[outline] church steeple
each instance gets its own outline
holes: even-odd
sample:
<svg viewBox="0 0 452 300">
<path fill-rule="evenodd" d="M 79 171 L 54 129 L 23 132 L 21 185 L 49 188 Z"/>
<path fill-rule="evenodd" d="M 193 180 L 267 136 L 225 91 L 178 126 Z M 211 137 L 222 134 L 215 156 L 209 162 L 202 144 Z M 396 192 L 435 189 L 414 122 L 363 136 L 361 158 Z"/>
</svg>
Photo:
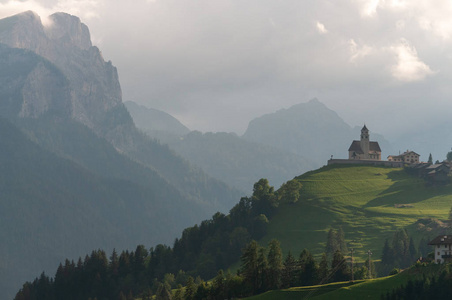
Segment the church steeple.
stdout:
<svg viewBox="0 0 452 300">
<path fill-rule="evenodd" d="M 361 148 L 366 156 L 369 152 L 369 131 L 366 126 L 365 123 L 363 127 L 361 130 L 361 138 L 360 145 L 361 143 Z"/>
</svg>

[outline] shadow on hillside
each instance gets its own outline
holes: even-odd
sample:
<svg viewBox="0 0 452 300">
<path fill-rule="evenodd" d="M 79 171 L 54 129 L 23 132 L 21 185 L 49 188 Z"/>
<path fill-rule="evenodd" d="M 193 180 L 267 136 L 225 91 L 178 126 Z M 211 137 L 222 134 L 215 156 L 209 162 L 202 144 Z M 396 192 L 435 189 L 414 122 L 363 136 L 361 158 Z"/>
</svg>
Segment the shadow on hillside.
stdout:
<svg viewBox="0 0 452 300">
<path fill-rule="evenodd" d="M 394 183 L 387 189 L 381 192 L 378 197 L 370 201 L 362 207 L 367 208 L 367 207 L 390 206 L 404 208 L 408 208 L 415 203 L 420 202 L 435 196 L 440 196 L 452 193 L 452 186 L 435 186 L 437 187 L 427 186 L 425 181 L 413 175 L 408 174 L 405 170 L 395 170 L 387 174 L 389 179 Z"/>
</svg>

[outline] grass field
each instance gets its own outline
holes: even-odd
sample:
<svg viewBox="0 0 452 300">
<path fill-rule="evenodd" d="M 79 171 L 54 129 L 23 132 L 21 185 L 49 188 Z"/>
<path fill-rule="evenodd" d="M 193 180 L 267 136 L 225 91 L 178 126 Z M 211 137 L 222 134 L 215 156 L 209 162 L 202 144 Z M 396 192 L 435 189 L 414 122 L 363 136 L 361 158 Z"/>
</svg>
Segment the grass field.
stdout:
<svg viewBox="0 0 452 300">
<path fill-rule="evenodd" d="M 334 165 L 310 172 L 296 178 L 303 186 L 300 192 L 301 196 L 298 202 L 291 204 L 286 203 L 281 205 L 278 213 L 270 223 L 268 234 L 260 241 L 260 245 L 266 245 L 271 239 L 276 238 L 281 242 L 282 249 L 286 254 L 289 250 L 297 257 L 303 248 L 307 248 L 318 257 L 324 251 L 328 229 L 342 227 L 349 246 L 354 248 L 357 261 L 365 260 L 365 253 L 370 249 L 373 253 L 373 260 L 378 260 L 386 238 L 391 238 L 395 230 L 406 227 L 413 228 L 412 224 L 421 218 L 431 218 L 446 219 L 452 204 L 452 186 L 428 187 L 422 179 L 409 174 L 403 169 L 382 167 Z M 396 208 L 394 204 L 409 204 L 409 207 Z M 410 234 L 416 235 L 414 231 Z"/>
<path fill-rule="evenodd" d="M 267 292 L 262 294 L 247 298 L 247 300 L 281 300 L 301 299 L 324 300 L 342 300 L 359 299 L 380 300 L 382 296 L 396 288 L 406 284 L 411 279 L 413 280 L 422 278 L 423 274 L 428 275 L 435 273 L 439 274 L 443 267 L 435 264 L 424 266 L 415 266 L 397 275 L 384 277 L 376 279 L 355 281 L 354 283 L 345 282 L 333 283 L 319 286 L 305 287 L 298 287 L 282 290 L 276 290 Z"/>
</svg>

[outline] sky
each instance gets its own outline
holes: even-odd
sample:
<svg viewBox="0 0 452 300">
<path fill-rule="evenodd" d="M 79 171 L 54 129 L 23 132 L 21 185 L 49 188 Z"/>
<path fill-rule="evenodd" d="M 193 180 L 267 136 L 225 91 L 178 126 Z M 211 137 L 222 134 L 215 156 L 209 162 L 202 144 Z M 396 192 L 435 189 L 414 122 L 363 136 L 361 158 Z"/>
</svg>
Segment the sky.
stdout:
<svg viewBox="0 0 452 300">
<path fill-rule="evenodd" d="M 123 93 L 123 99 L 166 111 L 176 117 L 192 130 L 235 132 L 242 135 L 251 119 L 315 98 L 334 110 L 351 126 L 366 124 L 373 130 L 383 134 L 390 139 L 410 131 L 413 126 L 430 126 L 449 118 L 452 71 L 452 1 L 420 0 L 282 0 L 137 0 L 131 1 L 107 0 L 0 0 L 0 18 L 27 10 L 34 10 L 46 22 L 45 17 L 54 12 L 62 11 L 78 16 L 90 29 L 93 43 L 100 48 L 106 60 L 111 60 L 118 69 Z"/>
</svg>

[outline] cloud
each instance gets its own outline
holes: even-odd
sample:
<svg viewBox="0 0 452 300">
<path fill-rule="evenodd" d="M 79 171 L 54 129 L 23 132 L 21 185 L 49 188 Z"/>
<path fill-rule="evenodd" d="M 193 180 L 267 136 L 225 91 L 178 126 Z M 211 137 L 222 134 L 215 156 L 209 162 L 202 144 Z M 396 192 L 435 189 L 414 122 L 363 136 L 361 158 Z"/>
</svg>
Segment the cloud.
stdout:
<svg viewBox="0 0 452 300">
<path fill-rule="evenodd" d="M 325 25 L 317 21 L 316 23 L 316 27 L 318 31 L 320 34 L 324 34 L 328 33 L 328 31 L 325 27 Z"/>
<path fill-rule="evenodd" d="M 0 2 L 0 18 L 6 17 L 26 11 L 31 10 L 37 13 L 41 18 L 44 24 L 45 25 L 49 25 L 48 16 L 56 12 L 65 12 L 80 17 L 82 21 L 100 17 L 99 12 L 104 4 L 103 0 L 64 0 L 48 3 L 44 1 L 26 0 L 11 0 L 4 2 Z"/>
<path fill-rule="evenodd" d="M 391 72 L 393 77 L 401 81 L 408 82 L 418 81 L 422 80 L 428 76 L 433 75 L 434 73 L 427 64 L 426 64 L 419 59 L 416 49 L 409 44 L 404 38 L 396 45 L 389 48 L 394 52 L 397 57 L 397 64 L 392 67 Z"/>
<path fill-rule="evenodd" d="M 354 62 L 356 60 L 367 56 L 370 55 L 373 50 L 372 47 L 365 45 L 360 46 L 353 40 L 355 39 L 351 39 L 349 42 L 349 47 L 351 54 L 350 58 L 350 62 Z"/>
</svg>

